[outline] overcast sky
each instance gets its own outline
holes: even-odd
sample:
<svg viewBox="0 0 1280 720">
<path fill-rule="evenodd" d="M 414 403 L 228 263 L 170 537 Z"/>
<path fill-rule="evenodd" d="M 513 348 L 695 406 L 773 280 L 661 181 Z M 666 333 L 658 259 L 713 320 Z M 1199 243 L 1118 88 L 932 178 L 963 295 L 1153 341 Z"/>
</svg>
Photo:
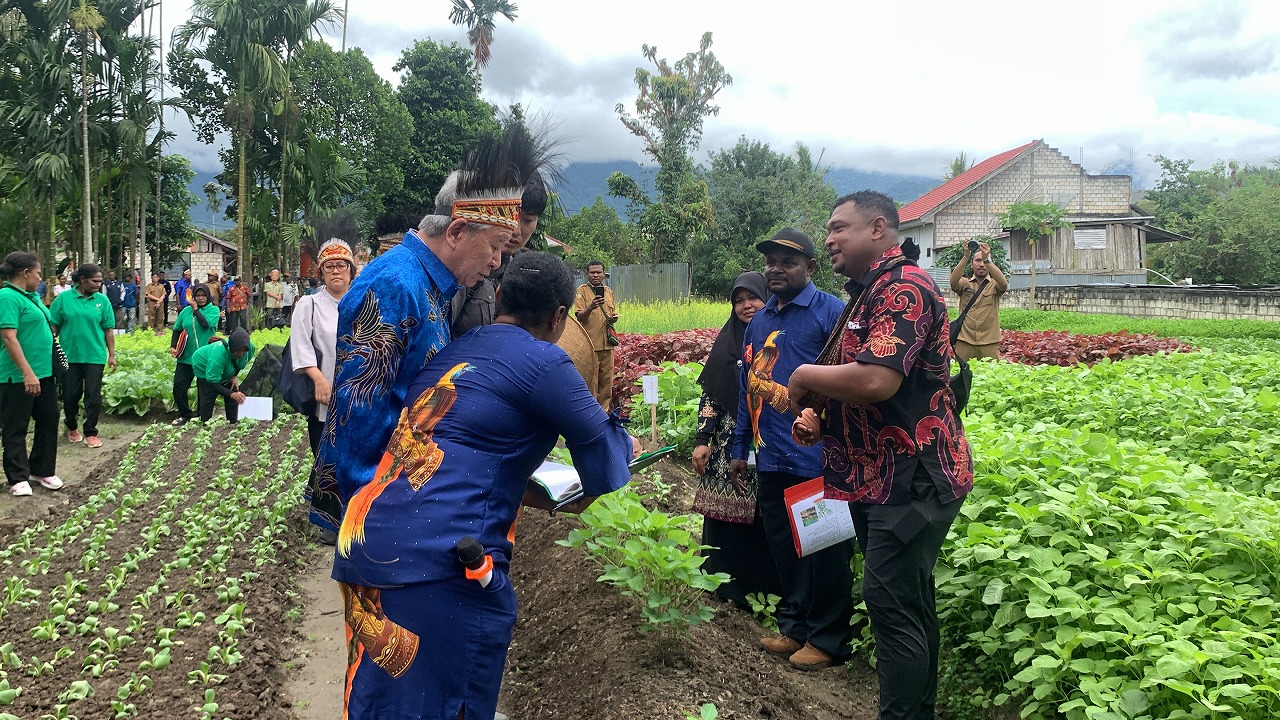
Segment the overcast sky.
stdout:
<svg viewBox="0 0 1280 720">
<path fill-rule="evenodd" d="M 519 101 L 530 114 L 549 114 L 571 141 L 567 155 L 578 161 L 643 160 L 640 141 L 621 127 L 613 108 L 618 103 L 634 106 L 634 68 L 645 65 L 640 46 L 647 42 L 672 61 L 695 49 L 703 31 L 714 32 L 713 51 L 734 79 L 719 96 L 720 114 L 707 120 L 698 160 L 744 135 L 785 149 L 804 141 L 833 166 L 934 176 L 961 150 L 977 160 L 1041 137 L 1084 165 L 1091 173 L 1131 157 L 1144 175 L 1152 171 L 1148 155 L 1161 154 L 1206 165 L 1219 157 L 1260 163 L 1280 155 L 1280 3 L 1273 0 L 1079 0 L 1075 2 L 856 2 L 840 1 L 748 3 L 713 0 L 649 0 L 643 3 L 577 0 L 519 0 L 517 21 L 498 20 L 491 63 L 483 72 L 484 97 L 502 107 Z M 346 42 L 361 47 L 381 74 L 396 83 L 392 67 L 402 51 L 418 39 L 466 42 L 464 32 L 448 24 L 449 0 L 357 0 L 351 2 Z M 189 156 L 199 171 L 220 170 L 215 149 L 200 145 L 181 120 L 173 150 Z M 188 1 L 165 1 L 165 27 L 171 30 L 189 16 Z M 325 34 L 337 47 L 341 26 Z"/>
</svg>

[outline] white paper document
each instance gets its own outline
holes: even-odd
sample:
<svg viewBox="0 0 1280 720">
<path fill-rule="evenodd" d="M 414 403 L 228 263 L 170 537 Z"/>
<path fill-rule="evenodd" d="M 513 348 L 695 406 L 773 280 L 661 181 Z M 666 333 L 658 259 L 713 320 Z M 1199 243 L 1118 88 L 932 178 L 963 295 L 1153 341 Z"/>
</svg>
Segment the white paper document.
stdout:
<svg viewBox="0 0 1280 720">
<path fill-rule="evenodd" d="M 274 419 L 272 397 L 247 396 L 244 403 L 239 406 L 239 419 L 248 419 L 270 421 Z M 231 402 L 235 401 L 227 399 Z"/>
<path fill-rule="evenodd" d="M 550 499 L 556 502 L 566 500 L 581 492 L 582 488 L 581 480 L 576 470 L 571 466 L 549 461 L 544 461 L 533 474 L 532 479 L 545 490 Z"/>
</svg>

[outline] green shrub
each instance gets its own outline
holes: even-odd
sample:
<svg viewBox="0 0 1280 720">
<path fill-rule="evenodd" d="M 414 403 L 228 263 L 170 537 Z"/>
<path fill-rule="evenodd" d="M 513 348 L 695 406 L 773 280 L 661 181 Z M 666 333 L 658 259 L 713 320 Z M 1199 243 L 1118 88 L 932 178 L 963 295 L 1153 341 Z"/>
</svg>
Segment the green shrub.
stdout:
<svg viewBox="0 0 1280 720">
<path fill-rule="evenodd" d="M 1058 330 L 1082 334 L 1103 334 L 1123 331 L 1152 334 L 1163 337 L 1192 338 L 1280 339 L 1280 322 L 1241 319 L 1227 320 L 1201 319 L 1142 318 L 1103 314 L 1086 314 L 1064 311 L 1000 309 L 1001 328 L 1011 330 Z"/>
<path fill-rule="evenodd" d="M 636 601 L 647 630 L 658 633 L 660 647 L 665 651 L 687 635 L 688 627 L 711 621 L 716 608 L 705 603 L 706 594 L 730 579 L 726 573 L 708 574 L 700 569 L 705 559 L 698 553 L 709 548 L 695 542 L 688 527 L 698 522 L 693 516 L 674 516 L 646 509 L 635 491 L 624 489 L 601 497 L 579 516 L 584 527 L 572 530 L 567 539 L 557 542 L 568 547 L 582 547 L 605 570 L 596 580 L 612 585 Z"/>
<path fill-rule="evenodd" d="M 946 644 L 944 677 L 958 678 L 974 689 L 945 700 L 953 712 L 999 705 L 1019 705 L 1022 717 L 1047 719 L 1268 718 L 1280 716 L 1280 652 L 1273 630 L 1280 620 L 1280 555 L 1280 446 L 1277 442 L 1280 372 L 1275 356 L 1205 352 L 1138 358 L 1086 368 L 1033 367 L 991 362 L 975 363 L 975 396 L 964 424 L 975 454 L 975 487 L 962 508 L 937 569 L 937 595 Z"/>
<path fill-rule="evenodd" d="M 659 431 L 659 441 L 664 445 L 675 445 L 679 453 L 686 456 L 691 454 L 695 440 L 702 389 L 697 380 L 703 369 L 702 363 L 692 362 L 683 365 L 669 361 L 662 363 L 658 379 L 659 402 L 657 412 Z M 648 405 L 643 404 L 643 395 L 637 394 L 632 397 L 631 432 L 638 437 L 650 437 L 652 433 L 651 412 Z"/>
</svg>

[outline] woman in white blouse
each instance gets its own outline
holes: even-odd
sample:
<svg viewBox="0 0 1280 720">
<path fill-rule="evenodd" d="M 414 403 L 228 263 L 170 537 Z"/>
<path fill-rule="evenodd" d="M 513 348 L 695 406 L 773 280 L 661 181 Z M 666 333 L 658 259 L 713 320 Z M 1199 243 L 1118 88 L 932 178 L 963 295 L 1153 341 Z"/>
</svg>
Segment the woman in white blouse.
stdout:
<svg viewBox="0 0 1280 720">
<path fill-rule="evenodd" d="M 336 340 L 339 302 L 349 289 L 356 273 L 356 267 L 350 246 L 342 240 L 332 239 L 321 246 L 318 256 L 322 287 L 317 293 L 299 298 L 294 312 L 290 346 L 292 363 L 295 372 L 307 374 L 314 383 L 316 406 L 315 416 L 308 419 L 309 436 L 313 457 L 317 450 L 332 392 L 332 384 L 335 372 Z"/>
</svg>

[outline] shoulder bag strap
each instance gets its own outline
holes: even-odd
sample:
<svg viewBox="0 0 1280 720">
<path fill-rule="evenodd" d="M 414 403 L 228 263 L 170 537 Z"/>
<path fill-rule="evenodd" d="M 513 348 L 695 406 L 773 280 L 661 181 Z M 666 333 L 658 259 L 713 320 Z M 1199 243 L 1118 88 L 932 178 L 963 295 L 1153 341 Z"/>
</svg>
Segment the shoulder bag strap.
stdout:
<svg viewBox="0 0 1280 720">
<path fill-rule="evenodd" d="M 980 296 L 986 285 L 990 282 L 989 277 L 983 281 L 975 291 L 973 296 L 958 316 L 956 322 L 962 326 L 967 314 L 973 305 Z"/>
</svg>

